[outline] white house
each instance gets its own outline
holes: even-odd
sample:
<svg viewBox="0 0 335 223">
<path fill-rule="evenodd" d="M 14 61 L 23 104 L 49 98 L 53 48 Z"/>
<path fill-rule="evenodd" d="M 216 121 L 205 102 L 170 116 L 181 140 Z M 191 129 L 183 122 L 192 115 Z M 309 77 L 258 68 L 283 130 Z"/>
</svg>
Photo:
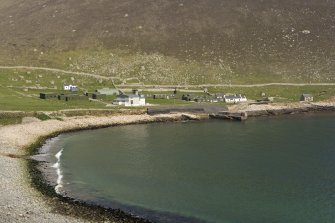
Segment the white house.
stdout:
<svg viewBox="0 0 335 223">
<path fill-rule="evenodd" d="M 63 89 L 63 90 L 70 91 L 78 91 L 78 87 L 75 85 L 68 84 L 64 84 Z"/>
<path fill-rule="evenodd" d="M 225 98 L 226 94 L 224 93 L 218 93 L 214 94 L 214 97 L 219 101 L 225 101 Z"/>
<path fill-rule="evenodd" d="M 300 98 L 300 101 L 303 102 L 312 102 L 313 100 L 314 99 L 312 94 L 302 94 Z"/>
<path fill-rule="evenodd" d="M 241 94 L 237 95 L 225 95 L 224 98 L 226 103 L 235 103 L 246 102 L 247 100 L 246 96 L 242 96 Z"/>
<path fill-rule="evenodd" d="M 125 94 L 120 94 L 122 95 L 118 95 L 116 99 L 113 102 L 114 105 L 133 106 L 145 106 L 146 103 L 144 95 L 134 94 L 127 95 Z"/>
</svg>

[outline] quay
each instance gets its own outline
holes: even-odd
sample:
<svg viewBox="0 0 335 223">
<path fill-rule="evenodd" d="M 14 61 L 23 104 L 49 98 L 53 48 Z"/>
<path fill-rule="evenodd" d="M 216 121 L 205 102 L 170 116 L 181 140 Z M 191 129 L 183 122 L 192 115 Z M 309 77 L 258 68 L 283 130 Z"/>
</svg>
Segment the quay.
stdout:
<svg viewBox="0 0 335 223">
<path fill-rule="evenodd" d="M 247 112 L 237 112 L 221 111 L 221 112 L 210 114 L 210 118 L 219 119 L 234 120 L 239 121 L 243 121 L 247 119 L 248 117 Z"/>
</svg>

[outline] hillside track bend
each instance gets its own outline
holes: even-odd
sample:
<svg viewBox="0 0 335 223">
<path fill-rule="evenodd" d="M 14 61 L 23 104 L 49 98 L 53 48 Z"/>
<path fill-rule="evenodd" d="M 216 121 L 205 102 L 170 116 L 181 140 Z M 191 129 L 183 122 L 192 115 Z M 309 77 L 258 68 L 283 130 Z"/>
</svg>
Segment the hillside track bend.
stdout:
<svg viewBox="0 0 335 223">
<path fill-rule="evenodd" d="M 176 88 L 174 87 L 183 88 L 187 88 L 198 87 L 202 88 L 209 87 L 255 87 L 278 86 L 335 86 L 335 83 L 293 83 L 291 82 L 279 83 L 273 82 L 275 83 L 270 83 L 248 84 L 210 84 L 188 85 L 162 85 L 144 84 L 114 85 L 120 87 L 138 87 L 171 88 Z M 113 81 L 115 79 L 120 79 L 115 77 L 109 77 L 90 73 L 84 72 L 78 72 L 65 70 L 54 68 L 43 67 L 25 66 L 0 66 L 0 69 L 8 69 L 13 70 L 17 69 L 36 70 L 55 72 L 67 74 L 78 75 L 96 78 L 99 79 L 109 80 Z"/>
</svg>

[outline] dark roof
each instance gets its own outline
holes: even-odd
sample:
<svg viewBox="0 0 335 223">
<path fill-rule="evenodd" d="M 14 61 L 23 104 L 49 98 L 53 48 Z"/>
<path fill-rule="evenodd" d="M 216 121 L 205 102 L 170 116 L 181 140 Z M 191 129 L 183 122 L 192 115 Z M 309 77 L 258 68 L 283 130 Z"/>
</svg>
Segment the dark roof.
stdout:
<svg viewBox="0 0 335 223">
<path fill-rule="evenodd" d="M 302 94 L 303 97 L 313 97 L 313 95 L 311 94 Z"/>
<path fill-rule="evenodd" d="M 141 95 L 133 94 L 126 95 L 128 94 L 123 94 L 116 96 L 119 98 L 137 98 L 135 97 L 141 98 L 145 96 Z"/>
<path fill-rule="evenodd" d="M 122 95 L 118 95 L 117 98 L 129 98 L 129 96 L 125 94 L 120 94 Z"/>
<path fill-rule="evenodd" d="M 57 95 L 57 93 L 53 93 L 50 92 L 46 93 L 40 93 L 40 95 Z"/>
</svg>

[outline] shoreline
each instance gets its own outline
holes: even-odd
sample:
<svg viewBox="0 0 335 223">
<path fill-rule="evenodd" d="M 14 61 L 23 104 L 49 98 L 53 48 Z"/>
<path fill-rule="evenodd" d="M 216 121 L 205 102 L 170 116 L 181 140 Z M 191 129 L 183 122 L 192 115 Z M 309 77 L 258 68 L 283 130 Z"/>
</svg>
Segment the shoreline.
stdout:
<svg viewBox="0 0 335 223">
<path fill-rule="evenodd" d="M 122 220 L 127 219 L 126 222 L 149 223 L 154 222 L 177 223 L 205 223 L 205 221 L 193 217 L 189 217 L 167 212 L 149 209 L 134 205 L 124 204 L 115 200 L 111 200 L 107 206 L 100 205 L 93 202 L 77 199 L 64 193 L 57 191 L 57 187 L 63 187 L 63 184 L 59 184 L 58 180 L 60 176 L 58 172 L 55 174 L 55 162 L 58 163 L 59 159 L 58 155 L 62 153 L 63 149 L 52 151 L 50 147 L 56 140 L 57 142 L 59 136 L 65 134 L 71 134 L 73 131 L 62 133 L 56 136 L 47 137 L 46 140 L 42 140 L 42 146 L 33 148 L 31 157 L 28 161 L 28 168 L 33 179 L 33 187 L 39 188 L 40 191 L 46 196 L 57 198 L 59 201 L 53 205 L 60 208 L 60 202 L 65 203 L 72 206 L 76 204 L 76 208 L 80 212 L 84 210 L 94 216 L 94 219 L 89 219 L 94 222 L 95 222 L 103 216 L 104 220 L 108 219 L 114 222 L 120 222 L 118 221 L 122 216 Z M 181 120 L 172 120 L 172 122 L 187 121 L 193 121 L 189 119 L 185 120 L 181 115 Z M 90 131 L 96 129 L 85 129 L 79 131 Z M 77 211 L 72 214 L 77 215 Z M 171 121 L 169 120 L 164 122 L 166 123 Z M 147 123 L 139 123 L 143 125 Z M 116 220 L 114 216 L 118 216 Z M 43 182 L 40 184 L 36 183 Z"/>
<path fill-rule="evenodd" d="M 297 114 L 301 113 L 324 112 L 335 111 L 335 101 L 329 101 L 328 102 L 324 102 L 294 103 L 281 103 L 259 104 L 239 104 L 230 106 L 228 110 L 231 112 L 247 112 L 249 118 L 250 117 L 273 116 L 286 115 Z"/>
<path fill-rule="evenodd" d="M 105 117 L 72 117 L 61 120 L 50 120 L 14 125 L 0 127 L 0 166 L 4 171 L 0 180 L 0 222 L 24 222 L 28 221 L 35 222 L 99 222 L 149 222 L 118 210 L 109 209 L 79 202 L 67 197 L 63 197 L 57 194 L 52 186 L 46 184 L 45 179 L 41 178 L 41 173 L 35 168 L 38 162 L 28 158 L 49 138 L 54 137 L 62 133 L 82 130 L 93 129 L 122 125 L 151 123 L 156 122 L 168 122 L 188 120 L 196 120 L 204 118 L 196 115 L 178 113 L 180 114 L 170 114 L 150 116 L 148 115 L 121 115 Z"/>
<path fill-rule="evenodd" d="M 41 173 L 31 171 L 37 169 L 34 167 L 38 161 L 32 161 L 26 158 L 31 155 L 48 139 L 56 136 L 62 133 L 124 125 L 135 124 L 142 124 L 156 122 L 169 122 L 187 120 L 199 120 L 205 118 L 196 114 L 179 114 L 164 114 L 152 116 L 144 114 L 136 115 L 116 115 L 104 117 L 82 116 L 67 117 L 62 120 L 55 120 L 39 121 L 23 124 L 4 126 L 0 126 L 0 167 L 4 170 L 0 179 L 1 190 L 0 191 L 0 221 L 7 222 L 23 222 L 27 221 L 38 222 L 48 221 L 49 222 L 95 222 L 99 221 L 114 222 L 150 222 L 144 219 L 140 219 L 118 210 L 113 210 L 89 204 L 84 204 L 67 197 L 63 197 L 55 193 L 54 188 L 45 184 L 45 179 L 41 179 Z M 335 111 L 335 102 L 318 102 L 320 103 L 273 104 L 265 105 L 231 106 L 229 110 L 236 111 L 247 111 L 250 117 L 268 116 L 292 114 L 311 112 L 330 111 Z"/>
</svg>

